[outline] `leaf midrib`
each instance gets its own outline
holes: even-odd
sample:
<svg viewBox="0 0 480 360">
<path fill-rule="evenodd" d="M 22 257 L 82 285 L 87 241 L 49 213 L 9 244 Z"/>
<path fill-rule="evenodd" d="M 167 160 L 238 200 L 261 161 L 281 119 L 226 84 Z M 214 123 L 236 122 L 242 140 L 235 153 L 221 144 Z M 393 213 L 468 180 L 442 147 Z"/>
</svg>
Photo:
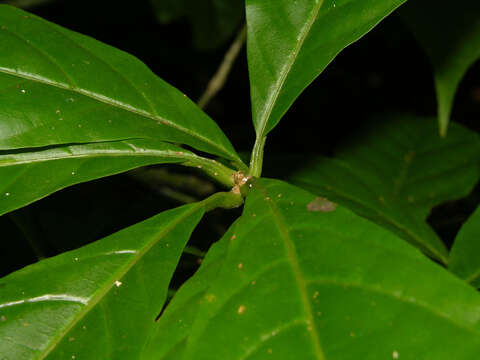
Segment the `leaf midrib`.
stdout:
<svg viewBox="0 0 480 360">
<path fill-rule="evenodd" d="M 281 236 L 285 245 L 288 261 L 292 268 L 298 287 L 303 307 L 305 310 L 305 314 L 307 317 L 307 325 L 311 328 L 306 330 L 310 334 L 317 360 L 326 360 L 320 340 L 318 330 L 316 326 L 312 309 L 307 291 L 307 282 L 299 263 L 294 243 L 290 235 L 287 225 L 277 206 L 273 196 L 270 196 L 270 200 L 266 200 L 272 212 L 274 220 L 278 227 Z M 267 189 L 258 184 L 254 185 L 267 196 L 268 194 Z"/>
<path fill-rule="evenodd" d="M 319 0 L 315 7 L 312 9 L 310 17 L 302 29 L 294 50 L 288 60 L 282 68 L 280 77 L 277 81 L 277 85 L 272 95 L 268 97 L 267 104 L 260 122 L 260 126 L 257 132 L 257 139 L 264 137 L 265 130 L 279 96 L 283 88 L 287 78 L 297 58 L 310 31 L 318 16 L 320 9 L 323 5 L 324 0 Z"/>
<path fill-rule="evenodd" d="M 199 159 L 208 160 L 208 159 L 199 157 L 193 154 L 186 153 L 178 154 L 173 150 L 168 150 L 164 151 L 158 150 L 151 150 L 141 151 L 132 148 L 133 151 L 121 150 L 96 150 L 89 153 L 86 152 L 81 154 L 69 155 L 65 154 L 65 156 L 49 156 L 32 158 L 31 160 L 22 160 L 18 161 L 14 160 L 2 161 L 0 155 L 0 168 L 20 165 L 40 163 L 51 161 L 53 161 L 88 158 L 109 157 L 147 157 L 176 158 L 180 160 L 198 161 Z M 122 142 L 128 146 L 130 144 Z"/>
<path fill-rule="evenodd" d="M 204 206 L 202 202 L 200 202 L 191 207 L 192 208 L 170 223 L 165 229 L 152 238 L 157 239 L 150 242 L 133 256 L 131 261 L 127 262 L 126 266 L 122 268 L 111 276 L 110 279 L 121 280 L 133 266 L 137 264 L 143 256 L 181 222 L 200 208 Z M 109 281 L 108 286 L 106 286 L 98 292 L 86 306 L 81 310 L 70 324 L 58 334 L 56 338 L 44 351 L 37 360 L 44 360 L 56 347 L 65 337 L 68 332 L 96 306 L 109 292 L 115 285 L 115 281 Z"/>
</svg>

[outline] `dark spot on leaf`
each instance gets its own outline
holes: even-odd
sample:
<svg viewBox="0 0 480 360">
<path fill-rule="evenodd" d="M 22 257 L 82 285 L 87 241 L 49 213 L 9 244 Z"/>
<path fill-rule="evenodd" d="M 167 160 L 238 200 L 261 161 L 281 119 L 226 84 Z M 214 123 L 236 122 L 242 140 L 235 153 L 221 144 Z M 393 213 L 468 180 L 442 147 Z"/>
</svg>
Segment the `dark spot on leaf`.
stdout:
<svg viewBox="0 0 480 360">
<path fill-rule="evenodd" d="M 309 211 L 322 212 L 330 212 L 334 211 L 337 207 L 337 204 L 330 201 L 326 198 L 322 197 L 318 197 L 314 199 L 314 200 L 307 204 L 307 210 Z"/>
</svg>

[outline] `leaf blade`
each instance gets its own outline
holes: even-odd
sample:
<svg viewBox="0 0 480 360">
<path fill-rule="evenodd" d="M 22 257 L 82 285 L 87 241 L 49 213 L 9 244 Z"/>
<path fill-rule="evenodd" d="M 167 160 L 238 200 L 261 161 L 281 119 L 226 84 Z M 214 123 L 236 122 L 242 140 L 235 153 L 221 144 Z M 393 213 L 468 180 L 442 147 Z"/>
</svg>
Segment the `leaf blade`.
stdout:
<svg viewBox="0 0 480 360">
<path fill-rule="evenodd" d="M 454 241 L 450 254 L 449 269 L 455 274 L 469 283 L 476 288 L 480 287 L 480 262 L 478 258 L 478 251 L 480 246 L 478 240 L 478 236 L 480 233 L 480 227 L 479 222 L 480 212 L 478 208 L 462 226 Z"/>
<path fill-rule="evenodd" d="M 171 144 L 148 140 L 126 140 L 112 142 L 62 146 L 39 149 L 32 151 L 9 153 L 0 153 L 0 215 L 19 208 L 42 198 L 54 192 L 72 185 L 111 175 L 117 174 L 146 165 L 176 163 L 191 166 L 201 167 L 205 169 L 214 168 L 219 165 L 212 160 L 197 156 L 189 151 Z M 220 170 L 214 170 L 220 177 Z M 55 176 L 51 176 L 53 172 Z"/>
<path fill-rule="evenodd" d="M 335 159 L 317 157 L 288 178 L 294 183 L 320 196 L 326 196 L 361 215 L 393 231 L 398 235 L 444 263 L 448 263 L 447 250 L 439 238 L 425 221 L 432 207 L 446 201 L 460 198 L 468 195 L 480 176 L 479 168 L 475 161 L 480 151 L 480 140 L 477 134 L 457 125 L 452 126 L 451 134 L 444 139 L 435 134 L 435 119 L 430 119 L 402 116 L 396 116 L 376 125 L 373 129 L 369 128 L 351 144 L 347 144 L 343 150 L 338 151 Z"/>
<path fill-rule="evenodd" d="M 252 98 L 253 119 L 258 138 L 262 138 L 275 127 L 283 115 L 306 86 L 314 80 L 343 48 L 356 41 L 385 17 L 402 4 L 405 0 L 374 1 L 349 1 L 338 4 L 329 0 L 304 0 L 295 2 L 271 0 L 267 1 L 249 0 L 247 4 L 247 46 Z"/>
<path fill-rule="evenodd" d="M 0 57 L 0 95 L 2 100 L 0 149 L 38 147 L 57 144 L 120 140 L 130 138 L 144 138 L 183 143 L 204 151 L 238 161 L 238 157 L 229 141 L 216 124 L 183 94 L 157 77 L 139 60 L 128 54 L 83 35 L 73 32 L 12 7 L 0 5 L 0 36 L 2 49 Z"/>
<path fill-rule="evenodd" d="M 478 15 L 480 7 L 477 1 L 464 1 L 461 6 L 446 2 L 441 3 L 428 0 L 407 3 L 400 12 L 404 21 L 421 45 L 428 56 L 433 66 L 435 85 L 437 96 L 437 102 L 439 129 L 441 135 L 446 136 L 455 95 L 460 82 L 470 66 L 480 57 L 480 22 Z"/>
<path fill-rule="evenodd" d="M 390 233 L 340 207 L 331 210 L 308 210 L 310 204 L 319 200 L 300 189 L 278 181 L 259 179 L 248 195 L 244 213 L 207 257 L 199 272 L 181 288 L 159 320 L 157 331 L 163 327 L 162 337 L 150 343 L 150 351 L 142 358 L 177 359 L 253 359 L 353 359 L 358 358 L 379 359 L 387 358 L 426 359 L 433 353 L 440 359 L 458 358 L 471 359 L 480 347 L 478 336 L 480 329 L 480 298 L 475 291 L 423 256 L 419 252 Z M 294 263 L 298 264 L 304 280 L 310 311 L 305 305 Z M 171 334 L 166 331 L 174 322 L 181 331 L 176 331 L 177 344 L 167 350 Z M 285 230 L 293 247 L 293 262 L 288 252 L 288 240 L 280 238 Z M 323 353 L 316 351 L 312 336 L 316 336 Z M 465 338 L 465 346 L 459 354 L 456 343 Z M 438 345 L 438 338 L 449 339 Z M 378 341 L 379 345 L 372 348 L 372 341 Z M 401 271 L 386 271 L 393 268 Z"/>
<path fill-rule="evenodd" d="M 0 348 L 2 353 L 17 359 L 70 358 L 84 355 L 88 358 L 105 358 L 120 356 L 132 358 L 140 351 L 145 337 L 150 331 L 165 299 L 169 282 L 182 251 L 191 233 L 203 214 L 204 208 L 202 202 L 170 210 L 85 247 L 27 267 L 0 280 L 3 289 L 0 295 L 0 311 L 2 318 L 0 325 Z M 145 284 L 155 281 L 156 286 L 145 287 Z M 127 330 L 136 323 L 135 332 Z M 104 323 L 107 316 L 110 324 Z M 109 326 L 103 329 L 102 322 Z M 128 335 L 129 341 L 122 340 Z"/>
</svg>

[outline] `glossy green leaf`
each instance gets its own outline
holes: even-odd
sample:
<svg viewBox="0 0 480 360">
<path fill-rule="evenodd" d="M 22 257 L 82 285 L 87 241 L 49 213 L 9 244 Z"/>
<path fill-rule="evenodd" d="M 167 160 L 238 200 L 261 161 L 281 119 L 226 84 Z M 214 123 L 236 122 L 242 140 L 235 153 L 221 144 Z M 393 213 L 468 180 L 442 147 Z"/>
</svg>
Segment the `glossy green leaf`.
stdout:
<svg viewBox="0 0 480 360">
<path fill-rule="evenodd" d="M 209 253 L 200 271 L 180 289 L 160 319 L 154 337 L 142 359 L 210 360 L 221 359 L 300 359 L 304 360 L 403 359 L 474 360 L 480 351 L 480 294 L 388 231 L 327 200 L 281 182 L 262 179 L 255 184 L 248 195 L 244 213 L 220 242 Z"/>
<path fill-rule="evenodd" d="M 0 215 L 19 208 L 61 189 L 79 183 L 123 172 L 141 166 L 164 163 L 179 163 L 190 166 L 200 167 L 210 173 L 214 177 L 233 185 L 232 170 L 227 169 L 212 160 L 200 157 L 182 148 L 166 143 L 149 140 L 120 141 L 45 148 L 37 151 L 18 151 L 11 153 L 0 152 Z"/>
<path fill-rule="evenodd" d="M 151 0 L 157 19 L 162 23 L 168 23 L 183 17 L 187 17 L 192 24 L 193 38 L 196 47 L 202 49 L 214 49 L 221 45 L 227 40 L 232 37 L 233 33 L 239 28 L 244 15 L 245 8 L 243 0 L 205 0 L 201 1 L 195 0 Z"/>
<path fill-rule="evenodd" d="M 80 249 L 48 259 L 27 267 L 0 280 L 0 355 L 3 360 L 46 359 L 87 359 L 91 360 L 120 359 L 136 359 L 145 342 L 165 301 L 170 280 L 185 245 L 205 210 L 202 202 L 170 210 Z"/>
<path fill-rule="evenodd" d="M 317 77 L 339 52 L 369 31 L 379 22 L 406 0 L 247 0 L 246 5 L 248 34 L 247 39 L 247 47 L 250 76 L 253 119 L 258 138 L 265 136 L 278 122 L 305 87 Z"/>
<path fill-rule="evenodd" d="M 161 316 L 141 358 L 145 360 L 151 359 L 164 360 L 184 360 L 183 355 L 190 333 L 192 326 L 201 310 L 201 306 L 203 302 L 214 299 L 215 298 L 207 295 L 210 287 L 215 281 L 222 270 L 223 263 L 230 244 L 230 239 L 234 236 L 237 226 L 242 223 L 242 220 L 237 220 L 230 228 L 220 241 L 212 245 L 203 261 L 201 266 L 194 276 L 187 281 L 175 295 L 172 301 Z"/>
<path fill-rule="evenodd" d="M 374 128 L 370 128 L 338 152 L 334 159 L 319 157 L 306 164 L 289 178 L 292 182 L 320 196 L 325 196 L 386 227 L 440 261 L 447 263 L 447 251 L 440 239 L 425 221 L 432 207 L 448 200 L 458 199 L 467 195 L 480 177 L 480 138 L 477 134 L 453 123 L 450 134 L 445 138 L 438 136 L 436 130 L 436 120 L 403 116 L 395 118 L 386 118 L 383 123 L 377 122 Z"/>
<path fill-rule="evenodd" d="M 480 289 L 480 208 L 478 208 L 471 216 L 468 220 L 462 227 L 459 232 L 451 249 L 449 261 L 449 269 L 454 273 L 474 286 Z"/>
<path fill-rule="evenodd" d="M 12 7 L 0 5 L 0 114 L 0 149 L 28 148 L 59 144 L 82 143 L 130 139 L 134 138 L 151 139 L 187 144 L 197 149 L 238 161 L 238 156 L 226 137 L 215 123 L 184 95 L 157 77 L 139 60 L 130 55 L 85 36 L 68 30 Z"/>
<path fill-rule="evenodd" d="M 459 84 L 468 69 L 480 56 L 480 2 L 473 0 L 465 0 L 460 3 L 447 1 L 423 0 L 409 1 L 401 10 L 402 17 L 428 55 L 433 67 L 437 96 L 439 125 L 441 134 L 446 135 L 455 94 Z"/>
</svg>

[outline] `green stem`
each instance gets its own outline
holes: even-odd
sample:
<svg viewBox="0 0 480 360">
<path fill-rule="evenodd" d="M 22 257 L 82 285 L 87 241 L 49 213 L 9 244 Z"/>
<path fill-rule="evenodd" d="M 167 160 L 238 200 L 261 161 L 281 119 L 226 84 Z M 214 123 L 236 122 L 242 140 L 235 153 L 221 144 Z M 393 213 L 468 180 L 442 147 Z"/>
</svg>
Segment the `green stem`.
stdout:
<svg viewBox="0 0 480 360">
<path fill-rule="evenodd" d="M 232 192 L 219 192 L 212 195 L 206 199 L 201 202 L 204 205 L 207 212 L 219 208 L 230 209 L 239 207 L 243 204 L 244 200 L 241 194 L 239 194 Z"/>
<path fill-rule="evenodd" d="M 265 147 L 266 136 L 260 136 L 262 137 L 257 137 L 252 153 L 251 157 L 250 166 L 250 175 L 254 177 L 260 177 L 262 172 L 263 161 L 264 145 Z"/>
<path fill-rule="evenodd" d="M 215 160 L 205 158 L 194 155 L 186 154 L 186 161 L 180 164 L 185 166 L 194 167 L 199 169 L 205 173 L 209 176 L 214 180 L 227 188 L 231 188 L 235 185 L 234 180 L 234 175 L 236 171 L 229 168 L 219 162 Z"/>
</svg>

